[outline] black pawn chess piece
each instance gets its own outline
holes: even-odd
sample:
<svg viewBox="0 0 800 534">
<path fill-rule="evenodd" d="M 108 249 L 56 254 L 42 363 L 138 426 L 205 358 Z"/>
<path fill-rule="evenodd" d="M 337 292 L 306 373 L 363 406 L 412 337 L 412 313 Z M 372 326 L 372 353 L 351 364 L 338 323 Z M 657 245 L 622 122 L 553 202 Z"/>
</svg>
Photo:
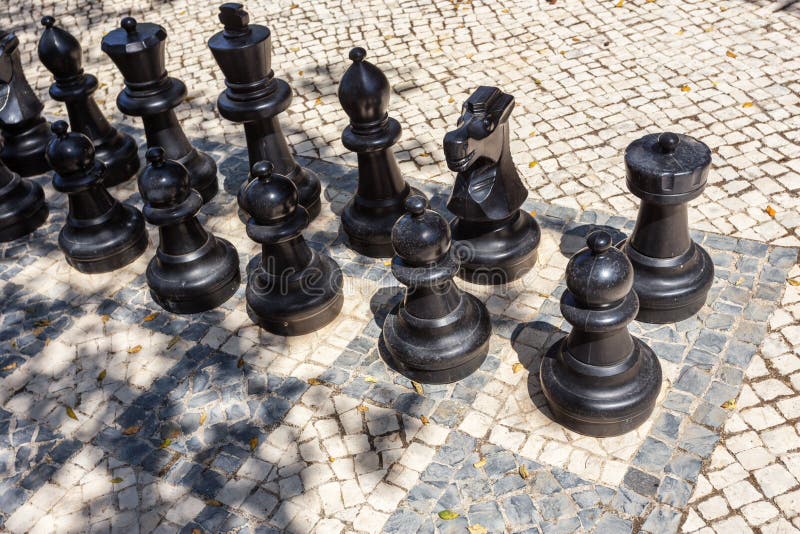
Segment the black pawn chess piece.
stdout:
<svg viewBox="0 0 800 534">
<path fill-rule="evenodd" d="M 95 148 L 95 157 L 106 165 L 104 184 L 107 188 L 126 181 L 133 177 L 139 169 L 138 147 L 132 137 L 119 132 L 111 126 L 100 110 L 93 96 L 98 86 L 98 80 L 94 75 L 84 73 L 82 66 L 82 50 L 78 41 L 69 33 L 55 25 L 55 18 L 46 15 L 41 21 L 45 29 L 42 33 L 38 46 L 38 54 L 41 61 L 54 76 L 56 82 L 51 85 L 49 92 L 53 99 L 64 103 L 68 113 L 70 125 L 73 131 L 84 134 L 93 141 Z"/>
<path fill-rule="evenodd" d="M 55 121 L 52 126 L 53 137 L 48 145 L 46 155 L 49 163 L 55 172 L 52 183 L 55 189 L 69 196 L 69 210 L 66 222 L 59 235 L 59 245 L 69 264 L 79 271 L 85 273 L 100 273 L 114 271 L 134 261 L 147 248 L 148 240 L 142 213 L 134 207 L 119 202 L 109 194 L 103 184 L 105 165 L 95 159 L 95 150 L 92 141 L 84 135 L 76 132 L 68 133 L 68 124 L 63 121 Z"/>
<path fill-rule="evenodd" d="M 343 305 L 342 273 L 336 262 L 328 256 L 310 249 L 301 232 L 308 226 L 310 218 L 305 208 L 299 205 L 297 188 L 289 178 L 274 173 L 272 162 L 257 162 L 251 169 L 253 179 L 240 194 L 240 207 L 251 216 L 247 224 L 247 236 L 262 245 L 261 257 L 248 277 L 246 299 L 248 312 L 253 321 L 271 333 L 287 336 L 307 334 L 325 326 L 337 317 Z"/>
<path fill-rule="evenodd" d="M 14 240 L 33 232 L 44 223 L 49 213 L 42 187 L 33 181 L 23 178 L 6 167 L 0 159 L 0 242 L 6 242 Z M 3 138 L 0 136 L 0 151 L 3 146 Z"/>
<path fill-rule="evenodd" d="M 284 80 L 275 77 L 271 65 L 271 30 L 263 25 L 249 24 L 249 16 L 240 3 L 226 3 L 220 6 L 219 18 L 225 28 L 208 39 L 208 46 L 225 77 L 226 90 L 221 93 L 217 103 L 220 115 L 233 122 L 243 123 L 248 151 L 250 166 L 263 160 L 272 162 L 275 167 L 275 173 L 290 178 L 298 188 L 299 202 L 306 210 L 312 220 L 319 214 L 321 187 L 319 180 L 309 171 L 300 166 L 293 158 L 277 116 L 289 107 L 292 97 L 292 90 Z"/>
<path fill-rule="evenodd" d="M 670 133 L 648 134 L 630 144 L 625 151 L 628 189 L 641 200 L 637 221 L 630 237 L 621 246 L 633 265 L 635 273 L 634 288 L 640 300 L 639 321 L 654 323 L 677 322 L 692 316 L 704 305 L 714 277 L 714 266 L 709 254 L 690 237 L 688 218 L 688 202 L 701 194 L 705 186 L 711 160 L 710 150 L 704 143 L 689 136 Z"/>
<path fill-rule="evenodd" d="M 0 153 L 0 157 L 12 171 L 23 176 L 31 176 L 47 172 L 49 168 L 45 155 L 47 144 L 50 138 L 50 126 L 41 115 L 44 106 L 35 94 L 25 78 L 21 62 L 18 38 L 13 34 L 0 30 L 0 131 L 7 142 Z"/>
<path fill-rule="evenodd" d="M 511 157 L 508 119 L 515 105 L 514 97 L 494 87 L 480 86 L 465 102 L 456 129 L 447 133 L 444 139 L 444 150 L 448 168 L 458 173 L 447 206 L 456 217 L 451 223 L 454 244 L 462 261 L 460 276 L 471 282 L 481 284 L 503 284 L 521 277 L 536 264 L 541 231 L 532 215 L 520 209 L 528 194 Z"/>
<path fill-rule="evenodd" d="M 233 245 L 205 230 L 196 216 L 203 203 L 201 195 L 191 187 L 190 178 L 187 171 L 180 163 L 166 159 L 165 151 L 160 147 L 153 147 L 147 150 L 146 157 L 148 164 L 138 179 L 138 186 L 144 202 L 143 212 L 147 222 L 158 227 L 160 240 L 156 254 L 148 264 L 146 276 L 151 295 L 155 302 L 168 311 L 178 314 L 199 313 L 213 309 L 228 300 L 237 290 L 240 284 L 239 256 Z"/>
<path fill-rule="evenodd" d="M 338 92 L 340 103 L 350 119 L 350 125 L 343 131 L 342 142 L 346 148 L 357 153 L 359 171 L 357 192 L 342 211 L 342 228 L 347 237 L 351 248 L 364 255 L 380 258 L 392 257 L 394 253 L 391 241 L 392 228 L 399 217 L 403 215 L 405 199 L 410 195 L 423 195 L 420 191 L 411 188 L 403 179 L 391 147 L 400 139 L 401 127 L 398 121 L 389 117 L 387 112 L 391 91 L 391 87 L 386 77 L 378 67 L 364 60 L 366 52 L 362 47 L 352 48 L 349 56 L 352 63 L 340 81 Z"/>
<path fill-rule="evenodd" d="M 404 204 L 408 213 L 397 221 L 392 232 L 392 243 L 396 252 L 392 262 L 392 272 L 396 279 L 407 287 L 404 300 L 389 314 L 384 323 L 382 338 L 389 364 L 408 378 L 423 383 L 450 383 L 464 378 L 480 367 L 487 355 L 492 330 L 488 311 L 482 302 L 472 295 L 459 289 L 453 280 L 459 268 L 459 260 L 451 244 L 451 233 L 447 221 L 439 214 L 426 208 L 425 198 L 411 195 Z"/>
<path fill-rule="evenodd" d="M 117 97 L 117 106 L 123 114 L 142 117 L 148 147 L 163 147 L 167 159 L 176 161 L 185 167 L 191 179 L 191 187 L 199 192 L 204 202 L 208 202 L 218 192 L 217 171 L 216 163 L 210 156 L 195 149 L 188 140 L 176 117 L 174 110 L 186 97 L 187 91 L 184 82 L 168 76 L 165 66 L 165 42 L 167 35 L 163 27 L 150 23 L 139 23 L 130 16 L 121 20 L 121 27 L 109 32 L 102 40 L 102 50 L 111 58 L 125 79 L 125 87 Z"/>
<path fill-rule="evenodd" d="M 561 296 L 561 313 L 572 326 L 570 333 L 551 347 L 541 363 L 540 378 L 543 391 L 555 420 L 575 432 L 597 437 L 620 435 L 640 426 L 651 414 L 660 391 L 662 379 L 660 363 L 649 346 L 629 333 L 627 326 L 636 316 L 639 305 L 637 295 L 633 290 L 634 270 L 626 256 L 612 245 L 611 235 L 604 231 L 596 231 L 587 238 L 588 247 L 577 252 L 568 263 L 566 271 L 567 290 Z"/>
</svg>

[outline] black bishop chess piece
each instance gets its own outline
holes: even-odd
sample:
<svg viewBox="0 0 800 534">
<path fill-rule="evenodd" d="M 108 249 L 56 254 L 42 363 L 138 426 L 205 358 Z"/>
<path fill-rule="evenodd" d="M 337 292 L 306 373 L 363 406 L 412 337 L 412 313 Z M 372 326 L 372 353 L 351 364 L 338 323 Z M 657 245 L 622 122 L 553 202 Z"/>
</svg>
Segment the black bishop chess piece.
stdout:
<svg viewBox="0 0 800 534">
<path fill-rule="evenodd" d="M 8 242 L 19 238 L 31 233 L 44 223 L 48 216 L 49 212 L 45 199 L 43 188 L 37 183 L 25 178 L 7 168 L 0 159 L 0 242 Z M 0 151 L 3 147 L 3 138 L 0 136 Z"/>
<path fill-rule="evenodd" d="M 570 333 L 551 347 L 541 363 L 540 378 L 543 391 L 555 420 L 575 432 L 597 437 L 621 435 L 641 425 L 651 414 L 661 388 L 662 378 L 660 363 L 650 347 L 629 333 L 627 326 L 636 316 L 639 306 L 637 295 L 633 290 L 634 269 L 624 254 L 612 246 L 612 237 L 603 230 L 591 233 L 587 239 L 588 248 L 582 249 L 571 258 L 566 269 L 566 291 L 562 294 L 560 307 L 563 316 L 572 326 Z"/>
<path fill-rule="evenodd" d="M 541 231 L 532 215 L 520 209 L 528 194 L 511 157 L 510 146 L 509 117 L 515 105 L 514 97 L 494 87 L 480 86 L 465 102 L 456 129 L 447 133 L 444 139 L 444 152 L 449 169 L 458 173 L 446 208 L 456 216 L 451 223 L 454 245 L 462 261 L 460 276 L 471 282 L 481 284 L 503 284 L 521 277 L 536 264 Z"/>
<path fill-rule="evenodd" d="M 165 151 L 160 147 L 153 147 L 147 150 L 146 157 L 148 164 L 138 179 L 138 187 L 144 202 L 144 216 L 149 223 L 159 228 L 159 244 L 155 255 L 148 264 L 146 278 L 153 300 L 167 311 L 178 314 L 199 313 L 213 309 L 228 300 L 237 290 L 241 282 L 238 253 L 231 243 L 208 232 L 197 219 L 197 214 L 203 203 L 201 195 L 192 188 L 188 172 L 180 163 L 166 159 Z"/>
<path fill-rule="evenodd" d="M 220 6 L 219 18 L 225 28 L 208 39 L 208 46 L 225 77 L 226 89 L 219 96 L 217 104 L 220 115 L 233 122 L 243 123 L 250 166 L 263 160 L 272 162 L 275 167 L 275 173 L 290 178 L 298 188 L 299 202 L 306 210 L 312 220 L 319 214 L 321 207 L 320 199 L 321 187 L 319 180 L 312 172 L 300 166 L 293 157 L 281 128 L 278 115 L 288 109 L 292 99 L 292 90 L 284 80 L 275 77 L 271 65 L 272 46 L 270 29 L 261 25 L 249 24 L 249 16 L 240 3 L 226 3 Z"/>
<path fill-rule="evenodd" d="M 392 232 L 392 241 L 396 254 L 392 261 L 392 272 L 396 279 L 407 287 L 404 299 L 387 317 L 383 326 L 382 339 L 388 363 L 400 373 L 417 382 L 438 384 L 455 382 L 466 377 L 480 367 L 487 355 L 492 329 L 489 313 L 484 304 L 474 296 L 458 288 L 452 279 L 459 270 L 459 260 L 451 243 L 451 232 L 447 221 L 439 214 L 426 208 L 426 200 L 420 196 L 410 196 L 405 203 L 407 213 L 396 222 Z"/>
<path fill-rule="evenodd" d="M 357 153 L 359 170 L 357 191 L 342 211 L 342 228 L 347 237 L 351 248 L 364 255 L 379 258 L 393 257 L 394 252 L 391 241 L 391 234 L 394 224 L 404 213 L 404 204 L 409 195 L 425 196 L 419 191 L 410 187 L 403 178 L 391 148 L 400 139 L 401 127 L 398 121 L 388 116 L 387 112 L 391 91 L 391 87 L 384 73 L 372 63 L 365 61 L 366 51 L 361 47 L 351 49 L 349 56 L 352 63 L 341 79 L 338 91 L 340 103 L 350 119 L 350 123 L 343 132 L 342 141 L 346 148 Z"/>
<path fill-rule="evenodd" d="M 105 165 L 95 159 L 95 150 L 92 141 L 82 133 L 68 133 L 68 124 L 63 121 L 55 121 L 52 126 L 53 137 L 48 145 L 46 155 L 49 163 L 55 172 L 52 183 L 56 190 L 67 194 L 69 199 L 69 210 L 64 227 L 60 231 L 58 241 L 68 263 L 80 272 L 92 274 L 114 271 L 132 262 L 142 254 L 149 242 L 142 213 L 134 207 L 120 202 L 110 195 L 103 184 Z"/>
<path fill-rule="evenodd" d="M 5 145 L 0 153 L 0 157 L 12 171 L 26 177 L 44 173 L 50 169 L 45 156 L 45 152 L 51 135 L 49 125 L 42 116 L 43 105 L 35 94 L 25 78 L 21 62 L 18 38 L 14 34 L 0 30 L 0 132 L 5 139 Z"/>
<path fill-rule="evenodd" d="M 690 237 L 688 217 L 688 202 L 702 194 L 711 163 L 711 152 L 704 143 L 691 137 L 667 132 L 647 135 L 630 144 L 625 153 L 628 189 L 641 200 L 636 224 L 630 236 L 621 246 L 633 265 L 636 274 L 634 286 L 640 300 L 639 321 L 651 323 L 665 323 L 681 321 L 695 314 L 704 305 L 714 277 L 714 266 L 709 254 Z"/>
<path fill-rule="evenodd" d="M 40 20 L 45 29 L 41 34 L 38 46 L 38 54 L 41 61 L 56 79 L 49 89 L 50 96 L 55 100 L 64 103 L 68 113 L 70 125 L 73 131 L 84 134 L 93 141 L 95 148 L 95 157 L 107 166 L 103 184 L 107 187 L 117 185 L 130 179 L 136 174 L 140 166 L 137 144 L 131 136 L 121 133 L 111 126 L 100 110 L 93 96 L 98 86 L 98 80 L 94 75 L 85 73 L 82 66 L 82 49 L 79 42 L 70 33 L 55 25 L 55 18 L 46 15 Z"/>
<path fill-rule="evenodd" d="M 105 35 L 102 40 L 102 50 L 110 57 L 124 77 L 125 87 L 117 96 L 117 106 L 123 114 L 142 117 L 148 147 L 162 146 L 168 159 L 177 161 L 187 169 L 191 179 L 191 187 L 199 192 L 205 203 L 218 193 L 217 169 L 216 164 L 210 156 L 197 150 L 191 145 L 177 119 L 174 110 L 186 97 L 187 89 L 182 81 L 168 76 L 165 65 L 165 49 L 166 31 L 160 25 L 149 23 L 139 23 L 131 17 L 122 18 L 121 26 Z"/>
<path fill-rule="evenodd" d="M 310 248 L 301 233 L 309 224 L 310 218 L 304 207 L 299 204 L 297 188 L 289 178 L 275 173 L 273 163 L 264 161 L 255 164 L 250 171 L 253 179 L 240 194 L 240 207 L 250 215 L 246 229 L 249 238 L 262 245 L 262 252 L 254 269 L 249 273 L 246 292 L 247 309 L 252 320 L 267 331 L 278 335 L 289 336 L 307 334 L 322 328 L 337 317 L 343 305 L 343 276 L 338 264 L 331 258 Z"/>
</svg>

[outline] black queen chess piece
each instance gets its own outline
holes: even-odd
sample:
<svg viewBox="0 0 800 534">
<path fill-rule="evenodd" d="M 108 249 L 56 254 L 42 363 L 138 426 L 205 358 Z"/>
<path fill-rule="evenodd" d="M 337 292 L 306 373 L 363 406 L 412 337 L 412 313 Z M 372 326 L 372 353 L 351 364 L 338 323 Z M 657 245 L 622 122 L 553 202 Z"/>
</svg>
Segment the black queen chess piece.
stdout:
<svg viewBox="0 0 800 534">
<path fill-rule="evenodd" d="M 121 26 L 105 35 L 102 40 L 102 50 L 110 57 L 124 77 L 125 87 L 117 96 L 117 106 L 123 114 L 142 117 L 148 148 L 159 146 L 163 148 L 167 159 L 178 161 L 188 171 L 191 181 L 191 187 L 199 192 L 206 203 L 218 193 L 217 169 L 216 164 L 210 156 L 197 150 L 191 145 L 178 121 L 174 109 L 186 98 L 187 90 L 183 81 L 168 76 L 165 66 L 165 49 L 166 31 L 160 25 L 149 23 L 139 23 L 131 17 L 124 17 L 121 22 Z"/>
<path fill-rule="evenodd" d="M 688 217 L 688 202 L 702 194 L 711 163 L 711 152 L 704 143 L 691 137 L 667 132 L 647 135 L 631 143 L 625 151 L 628 189 L 641 200 L 637 221 L 631 235 L 621 246 L 633 265 L 635 273 L 634 288 L 640 300 L 640 308 L 637 320 L 650 323 L 665 323 L 681 321 L 693 315 L 704 305 L 714 277 L 714 266 L 709 254 L 690 237 Z"/>
<path fill-rule="evenodd" d="M 275 77 L 271 65 L 272 46 L 270 29 L 261 25 L 249 24 L 249 16 L 240 3 L 225 3 L 220 6 L 219 18 L 225 29 L 209 38 L 208 45 L 225 78 L 226 89 L 219 96 L 217 104 L 220 115 L 233 122 L 243 123 L 250 167 L 262 160 L 271 161 L 275 167 L 275 173 L 290 178 L 298 188 L 299 202 L 306 210 L 312 220 L 319 214 L 321 207 L 321 186 L 317 177 L 310 171 L 300 166 L 293 157 L 281 128 L 278 115 L 288 109 L 292 99 L 292 90 L 284 80 Z"/>
<path fill-rule="evenodd" d="M 8 242 L 19 238 L 31 233 L 44 223 L 48 216 L 49 212 L 45 199 L 43 188 L 37 183 L 25 178 L 7 168 L 0 159 L 0 242 Z M 0 136 L 0 151 L 3 146 L 3 138 Z"/>
<path fill-rule="evenodd" d="M 266 330 L 277 335 L 290 336 L 306 334 L 318 330 L 335 319 L 343 306 L 343 276 L 338 264 L 331 258 L 310 248 L 301 233 L 309 224 L 310 218 L 304 207 L 299 204 L 299 196 L 294 182 L 286 177 L 275 173 L 272 162 L 263 161 L 255 164 L 251 169 L 252 181 L 246 185 L 239 198 L 241 209 L 250 215 L 246 228 L 248 237 L 262 246 L 262 252 L 255 268 L 249 273 L 246 292 L 247 311 L 253 321 Z"/>
<path fill-rule="evenodd" d="M 404 204 L 409 195 L 425 196 L 419 191 L 410 187 L 403 178 L 391 148 L 399 140 L 402 130 L 398 121 L 388 116 L 388 108 L 391 92 L 391 87 L 384 73 L 376 66 L 365 60 L 366 52 L 363 48 L 357 47 L 351 50 L 349 56 L 352 63 L 341 79 L 338 91 L 339 101 L 351 121 L 342 134 L 342 141 L 345 147 L 358 154 L 358 185 L 354 196 L 342 210 L 342 228 L 352 249 L 364 255 L 379 258 L 391 258 L 394 253 L 391 241 L 392 228 L 399 217 L 404 214 Z"/>
<path fill-rule="evenodd" d="M 56 21 L 52 16 L 45 16 L 40 20 L 44 28 L 38 44 L 38 56 L 47 69 L 53 74 L 55 81 L 51 86 L 49 92 L 52 99 L 64 103 L 68 113 L 70 125 L 73 131 L 84 134 L 93 141 L 95 148 L 95 157 L 107 166 L 103 184 L 107 187 L 126 182 L 136 174 L 140 166 L 137 144 L 131 136 L 121 133 L 111 126 L 100 110 L 93 96 L 98 86 L 98 80 L 94 75 L 85 73 L 82 66 L 82 48 L 73 35 L 55 25 Z"/>
<path fill-rule="evenodd" d="M 552 346 L 541 362 L 540 377 L 542 389 L 555 420 L 575 432 L 597 437 L 621 435 L 641 425 L 651 415 L 663 381 L 660 363 L 650 347 L 629 333 L 627 326 L 636 316 L 639 306 L 637 295 L 633 290 L 634 276 L 633 266 L 624 254 L 612 246 L 612 238 L 606 231 L 594 231 L 587 239 L 588 247 L 577 252 L 570 260 L 566 269 L 566 291 L 562 294 L 560 307 L 563 316 L 572 326 L 571 332 Z"/>
<path fill-rule="evenodd" d="M 492 330 L 489 313 L 484 304 L 474 296 L 458 288 L 452 279 L 459 270 L 459 261 L 451 242 L 451 232 L 447 221 L 439 214 L 426 208 L 426 200 L 420 196 L 410 196 L 405 203 L 407 213 L 396 222 L 392 232 L 392 243 L 396 253 L 392 261 L 392 272 L 396 279 L 407 287 L 403 301 L 389 313 L 383 325 L 382 340 L 385 349 L 387 362 L 400 373 L 413 380 L 423 383 L 450 383 L 463 379 L 480 367 L 487 355 Z"/>
<path fill-rule="evenodd" d="M 146 152 L 147 166 L 138 178 L 138 187 L 144 202 L 143 212 L 148 223 L 157 226 L 159 231 L 159 244 L 155 255 L 148 264 L 146 276 L 151 295 L 154 301 L 168 311 L 178 314 L 198 313 L 210 310 L 224 303 L 236 292 L 241 282 L 238 253 L 231 243 L 208 232 L 197 219 L 197 214 L 203 203 L 201 195 L 192 187 L 187 170 L 178 162 L 167 159 L 165 151 L 160 147 L 152 147 Z"/>
<path fill-rule="evenodd" d="M 49 125 L 41 115 L 44 106 L 35 94 L 24 76 L 19 48 L 19 41 L 15 34 L 0 30 L 0 133 L 5 139 L 5 145 L 0 153 L 0 157 L 12 171 L 26 177 L 44 173 L 50 170 L 45 155 L 51 134 Z"/>
<path fill-rule="evenodd" d="M 462 261 L 460 276 L 471 282 L 481 284 L 503 284 L 524 276 L 537 261 L 541 230 L 532 215 L 520 209 L 528 194 L 511 157 L 509 117 L 515 105 L 514 98 L 495 87 L 481 86 L 465 102 L 456 129 L 447 133 L 444 139 L 444 152 L 449 169 L 458 173 L 446 208 L 456 216 L 451 223 L 453 243 Z"/>
<path fill-rule="evenodd" d="M 111 196 L 103 185 L 105 164 L 95 159 L 95 150 L 92 141 L 84 135 L 76 132 L 68 133 L 68 124 L 63 121 L 55 121 L 52 126 L 53 137 L 48 145 L 46 156 L 55 173 L 52 181 L 54 189 L 67 194 L 69 199 L 69 209 L 65 224 L 59 234 L 58 243 L 69 264 L 80 272 L 91 274 L 114 271 L 132 262 L 142 254 L 149 242 L 142 213 L 133 206 L 121 203 Z"/>
</svg>

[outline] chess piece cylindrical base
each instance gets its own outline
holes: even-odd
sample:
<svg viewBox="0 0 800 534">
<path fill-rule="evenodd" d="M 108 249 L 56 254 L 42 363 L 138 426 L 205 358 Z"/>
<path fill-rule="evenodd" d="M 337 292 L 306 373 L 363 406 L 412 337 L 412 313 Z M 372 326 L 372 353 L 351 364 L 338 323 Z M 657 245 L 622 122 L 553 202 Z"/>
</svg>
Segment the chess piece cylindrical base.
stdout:
<svg viewBox="0 0 800 534">
<path fill-rule="evenodd" d="M 106 167 L 103 184 L 108 187 L 123 183 L 135 176 L 140 166 L 137 144 L 132 137 L 123 134 L 113 129 L 108 139 L 100 139 L 95 144 L 96 158 L 105 163 Z"/>
<path fill-rule="evenodd" d="M 24 177 L 34 176 L 48 172 L 50 168 L 45 156 L 46 148 L 51 136 L 50 125 L 41 117 L 26 129 L 18 132 L 9 129 L 1 132 L 5 139 L 5 145 L 0 152 L 0 157 L 8 168 Z"/>
<path fill-rule="evenodd" d="M 11 181 L 4 187 L 0 189 L 0 242 L 9 242 L 31 233 L 44 223 L 49 214 L 42 187 L 37 183 L 23 179 L 18 176 L 12 176 Z"/>
</svg>

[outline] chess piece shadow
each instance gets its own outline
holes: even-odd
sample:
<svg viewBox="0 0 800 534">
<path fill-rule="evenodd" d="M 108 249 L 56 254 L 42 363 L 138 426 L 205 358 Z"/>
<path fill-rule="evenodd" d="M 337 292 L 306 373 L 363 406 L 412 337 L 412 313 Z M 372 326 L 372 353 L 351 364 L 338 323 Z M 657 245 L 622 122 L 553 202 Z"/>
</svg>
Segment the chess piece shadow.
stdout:
<svg viewBox="0 0 800 534">
<path fill-rule="evenodd" d="M 403 297 L 403 288 L 400 286 L 393 286 L 391 287 L 382 287 L 371 296 L 370 301 L 370 309 L 377 325 L 382 329 L 386 318 L 389 314 L 399 303 Z"/>
<path fill-rule="evenodd" d="M 613 243 L 619 243 L 629 237 L 625 233 L 615 228 L 605 225 L 583 224 L 574 227 L 563 233 L 560 240 L 559 247 L 561 253 L 565 258 L 570 258 L 578 251 L 585 247 L 586 243 L 586 237 L 593 232 L 599 230 L 605 231 L 611 235 Z"/>
<path fill-rule="evenodd" d="M 543 321 L 531 321 L 517 326 L 511 336 L 511 342 L 512 348 L 517 354 L 518 361 L 532 374 L 538 375 L 540 364 L 550 345 L 558 339 L 565 336 L 566 332 L 551 324 Z"/>
</svg>

